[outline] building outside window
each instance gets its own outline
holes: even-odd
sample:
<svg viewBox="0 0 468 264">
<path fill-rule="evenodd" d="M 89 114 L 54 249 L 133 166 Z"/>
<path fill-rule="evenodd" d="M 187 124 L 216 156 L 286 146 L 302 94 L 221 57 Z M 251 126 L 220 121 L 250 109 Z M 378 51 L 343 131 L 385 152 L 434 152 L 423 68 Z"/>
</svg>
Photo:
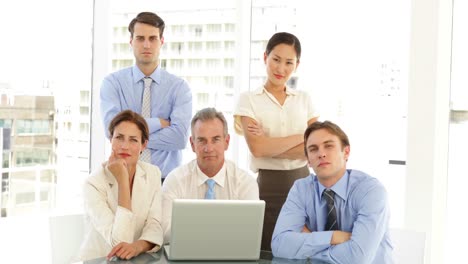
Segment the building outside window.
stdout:
<svg viewBox="0 0 468 264">
<path fill-rule="evenodd" d="M 0 22 L 6 25 L 14 21 L 15 26 L 2 29 L 15 41 L 2 43 L 0 69 L 2 73 L 0 77 L 0 127 L 2 141 L 1 162 L 1 217 L 12 217 L 36 215 L 65 210 L 82 212 L 81 201 L 76 199 L 76 194 L 81 193 L 79 186 L 89 172 L 89 133 L 84 138 L 80 131 L 80 123 L 89 129 L 90 121 L 90 107 L 92 44 L 93 1 L 65 2 L 46 0 L 39 3 L 33 1 L 1 3 Z M 80 167 L 80 160 L 74 153 L 85 150 L 86 168 Z M 18 12 L 29 19 L 23 21 L 17 19 Z M 116 46 L 113 51 L 117 54 L 121 53 L 122 46 Z M 115 29 L 114 34 L 122 36 L 122 29 Z M 35 42 L 33 51 L 29 48 L 31 41 Z M 23 71 L 25 62 L 28 66 L 27 74 Z M 21 50 L 30 50 L 26 56 Z M 121 67 L 121 62 L 114 67 Z M 28 8 L 24 9 L 26 3 Z"/>
</svg>

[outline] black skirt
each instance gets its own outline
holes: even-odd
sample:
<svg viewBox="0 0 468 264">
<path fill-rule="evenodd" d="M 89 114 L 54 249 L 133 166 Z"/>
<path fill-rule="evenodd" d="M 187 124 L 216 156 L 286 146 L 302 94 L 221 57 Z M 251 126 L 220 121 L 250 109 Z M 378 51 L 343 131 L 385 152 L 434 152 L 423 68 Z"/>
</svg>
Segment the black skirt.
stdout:
<svg viewBox="0 0 468 264">
<path fill-rule="evenodd" d="M 257 181 L 259 186 L 259 191 L 260 199 L 266 202 L 262 239 L 261 249 L 271 251 L 271 241 L 277 218 L 291 188 L 295 180 L 306 177 L 310 174 L 309 168 L 305 166 L 300 168 L 291 170 L 271 170 L 259 169 Z"/>
</svg>

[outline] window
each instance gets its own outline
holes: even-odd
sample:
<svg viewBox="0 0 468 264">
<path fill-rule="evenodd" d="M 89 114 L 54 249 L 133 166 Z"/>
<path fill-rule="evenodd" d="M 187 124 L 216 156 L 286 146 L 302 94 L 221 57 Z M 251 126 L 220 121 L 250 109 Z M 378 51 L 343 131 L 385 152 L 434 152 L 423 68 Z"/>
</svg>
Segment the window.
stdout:
<svg viewBox="0 0 468 264">
<path fill-rule="evenodd" d="M 184 65 L 184 61 L 181 59 L 171 59 L 173 60 L 169 60 L 170 64 L 170 70 L 176 71 L 180 71 L 183 67 Z"/>
<path fill-rule="evenodd" d="M 208 24 L 207 27 L 207 32 L 212 33 L 220 33 L 221 31 L 222 25 L 220 24 Z"/>
<path fill-rule="evenodd" d="M 225 28 L 225 32 L 235 32 L 235 24 L 224 24 Z"/>
<path fill-rule="evenodd" d="M 167 65 L 167 59 L 161 59 L 161 67 L 164 69 L 166 69 Z"/>
<path fill-rule="evenodd" d="M 224 44 L 225 51 L 233 51 L 235 48 L 235 42 L 233 41 L 225 41 Z"/>
<path fill-rule="evenodd" d="M 81 182 L 89 175 L 89 163 L 100 164 L 106 156 L 89 160 L 90 135 L 103 132 L 97 124 L 90 125 L 92 112 L 94 122 L 101 123 L 94 99 L 98 98 L 100 83 L 106 74 L 133 65 L 134 59 L 129 44 L 128 22 L 141 10 L 156 10 L 167 23 L 167 36 L 161 52 L 161 67 L 187 80 L 193 92 L 193 111 L 210 105 L 225 111 L 231 127 L 234 100 L 239 92 L 255 89 L 264 83 L 266 78 L 263 54 L 268 39 L 274 32 L 289 31 L 299 36 L 304 50 L 300 66 L 288 85 L 309 92 L 321 111 L 321 119 L 330 119 L 340 124 L 348 133 L 355 147 L 349 165 L 367 171 L 384 182 L 391 197 L 392 215 L 392 226 L 403 226 L 404 195 L 405 165 L 390 165 L 388 161 L 405 161 L 408 68 L 409 18 L 410 2 L 405 0 L 381 1 L 377 4 L 367 1 L 312 2 L 312 9 L 300 1 L 259 0 L 245 1 L 195 1 L 175 0 L 163 6 L 148 0 L 142 5 L 128 1 L 105 1 L 106 9 L 93 10 L 93 4 L 99 8 L 104 1 L 66 1 L 44 0 L 39 2 L 29 0 L 25 1 L 8 1 L 1 5 L 0 24 L 9 25 L 15 20 L 14 27 L 3 27 L 3 33 L 16 41 L 3 41 L 0 54 L 0 127 L 6 128 L 10 149 L 1 151 L 2 175 L 0 200 L 1 218 L 64 210 L 81 210 Z M 464 8 L 463 1 L 455 0 L 454 19 L 454 47 L 450 133 L 461 133 L 451 137 L 451 151 L 458 146 L 463 149 L 466 130 L 466 65 L 466 42 L 460 33 L 466 23 L 461 20 Z M 449 189 L 459 194 L 457 190 L 467 184 L 460 183 L 458 165 L 463 163 L 462 154 L 451 152 Z M 248 171 L 244 138 L 236 138 L 239 144 L 231 144 L 226 156 Z M 31 40 L 48 40 L 34 42 L 34 51 L 28 54 L 28 66 L 35 70 L 28 77 L 28 86 L 22 83 L 24 73 L 17 70 L 24 61 L 18 51 L 30 50 Z M 455 195 L 449 198 L 449 221 L 466 219 L 451 202 L 460 198 Z M 107 25 L 105 32 L 100 32 L 92 39 L 93 31 L 100 22 Z M 183 155 L 184 163 L 194 158 L 189 147 Z M 250 23 L 250 31 L 246 35 L 240 24 Z M 251 7 L 251 16 L 242 12 L 244 5 Z M 18 21 L 16 16 L 20 12 L 28 21 Z M 375 156 L 375 142 L 381 142 L 380 150 Z M 449 236 L 456 236 L 459 230 L 449 230 Z M 94 145 L 108 140 L 102 136 Z M 230 127 L 232 139 L 237 137 Z M 464 252 L 453 246 L 452 251 Z M 58 187 L 57 182 L 68 183 Z M 90 61 L 95 65 L 92 73 Z"/>
<path fill-rule="evenodd" d="M 190 59 L 189 58 L 188 63 L 189 68 L 196 69 L 200 68 L 202 65 L 202 60 L 200 59 Z"/>
<path fill-rule="evenodd" d="M 90 103 L 90 91 L 80 91 L 80 105 L 89 105 Z"/>
<path fill-rule="evenodd" d="M 130 47 L 128 43 L 117 43 L 113 45 L 113 52 L 114 54 L 118 54 L 122 56 L 127 55 L 130 49 Z"/>
<path fill-rule="evenodd" d="M 86 138 L 90 137 L 89 136 L 89 123 L 80 123 L 80 136 Z"/>
<path fill-rule="evenodd" d="M 28 134 L 50 134 L 50 130 L 49 126 L 50 122 L 49 120 L 23 120 L 19 119 L 21 120 L 17 120 L 17 123 L 16 130 L 19 135 Z"/>
<path fill-rule="evenodd" d="M 36 148 L 37 149 L 31 150 L 26 150 L 18 151 L 14 154 L 16 157 L 16 166 L 21 167 L 37 165 L 46 165 L 49 163 L 50 159 L 50 150 L 48 150 Z"/>
<path fill-rule="evenodd" d="M 88 117 L 90 113 L 89 108 L 90 107 L 85 107 L 81 106 L 80 109 L 80 115 L 83 116 Z"/>
<path fill-rule="evenodd" d="M 201 37 L 203 32 L 203 26 L 201 25 L 189 25 L 189 30 L 192 36 L 199 37 Z"/>
<path fill-rule="evenodd" d="M 73 2 L 45 0 L 40 3 L 28 0 L 20 2 L 10 1 L 0 4 L 0 23 L 8 24 L 15 20 L 15 26 L 3 28 L 3 33 L 9 36 L 15 42 L 5 42 L 0 50 L 0 70 L 3 74 L 0 78 L 0 127 L 12 128 L 9 134 L 4 140 L 9 140 L 9 149 L 0 151 L 2 166 L 1 172 L 2 178 L 0 199 L 1 217 L 8 217 L 41 214 L 46 214 L 51 210 L 61 213 L 62 200 L 67 202 L 66 210 L 82 211 L 81 201 L 76 199 L 76 194 L 80 192 L 78 184 L 62 185 L 60 192 L 55 192 L 58 178 L 62 182 L 82 181 L 89 173 L 89 167 L 84 173 L 76 166 L 78 159 L 72 156 L 66 155 L 66 150 L 75 150 L 77 141 L 85 139 L 79 136 L 78 128 L 74 129 L 72 125 L 90 121 L 90 105 L 93 19 L 93 7 L 94 1 L 88 0 Z M 124 50 L 128 50 L 128 36 L 124 41 L 117 42 L 109 47 L 107 51 L 121 55 Z M 108 33 L 118 38 L 126 36 L 125 27 L 117 27 Z M 28 74 L 26 84 L 23 72 L 18 70 L 26 59 L 29 68 L 36 69 Z M 21 51 L 27 50 L 33 40 L 47 40 L 34 42 L 34 51 L 25 56 Z M 126 63 L 117 62 L 107 61 L 108 65 L 118 69 Z M 89 135 L 85 144 L 87 160 L 89 157 Z M 17 18 L 18 12 L 29 19 L 23 20 Z M 133 58 L 127 64 L 132 64 Z"/>
<path fill-rule="evenodd" d="M 401 0 L 379 2 L 382 6 L 370 5 L 367 0 L 347 1 L 339 1 L 341 10 L 348 10 L 339 13 L 335 2 L 311 2 L 307 7 L 305 2 L 295 1 L 288 3 L 281 1 L 270 1 L 252 0 L 251 90 L 264 84 L 265 68 L 263 57 L 267 41 L 274 33 L 284 31 L 293 33 L 299 38 L 302 48 L 301 63 L 287 85 L 293 88 L 308 92 L 316 106 L 320 109 L 320 120 L 331 120 L 340 125 L 347 133 L 354 147 L 348 163 L 348 167 L 362 170 L 376 177 L 384 183 L 390 196 L 390 204 L 392 212 L 391 227 L 403 226 L 405 214 L 404 200 L 399 194 L 405 187 L 406 174 L 404 165 L 395 165 L 393 161 L 406 161 L 406 120 L 407 106 L 410 14 L 411 6 L 409 2 Z M 375 151 L 375 142 L 382 142 L 381 146 L 385 151 Z M 320 25 L 324 27 L 313 27 L 305 25 Z"/>
<path fill-rule="evenodd" d="M 197 53 L 202 51 L 202 42 L 190 42 L 188 43 L 189 47 L 189 52 L 193 52 Z"/>
<path fill-rule="evenodd" d="M 216 69 L 220 67 L 220 61 L 217 59 L 208 59 L 207 58 L 206 63 L 207 68 L 212 69 Z"/>
<path fill-rule="evenodd" d="M 178 42 L 172 42 L 174 43 L 170 43 L 171 47 L 171 52 L 174 54 L 178 54 L 180 55 L 184 47 L 184 43 Z"/>
<path fill-rule="evenodd" d="M 465 173 L 466 155 L 466 150 L 468 147 L 468 140 L 466 136 L 468 132 L 468 79 L 466 74 L 466 70 L 468 66 L 468 39 L 466 32 L 468 21 L 466 14 L 468 11 L 468 1 L 453 0 L 453 22 L 451 72 L 450 105 L 449 146 L 447 201 L 447 235 L 445 251 L 445 259 L 444 263 L 453 263 L 464 257 L 463 239 L 468 233 L 465 229 L 457 228 L 457 224 L 468 221 L 468 215 L 465 210 L 460 209 L 465 207 L 465 188 L 468 184 L 468 180 Z"/>
<path fill-rule="evenodd" d="M 209 76 L 211 77 L 206 77 L 206 83 L 212 88 L 210 89 L 215 89 L 215 90 L 219 89 L 222 84 L 222 77 L 216 76 Z"/>
<path fill-rule="evenodd" d="M 232 89 L 233 87 L 234 89 L 234 77 L 230 76 L 225 76 L 224 79 L 224 87 Z"/>
<path fill-rule="evenodd" d="M 183 36 L 185 28 L 185 26 L 183 25 L 173 25 L 169 28 L 171 28 L 171 31 L 174 36 Z"/>
<path fill-rule="evenodd" d="M 212 52 L 217 52 L 221 50 L 221 43 L 217 41 L 216 42 L 214 41 L 209 41 L 207 42 L 206 43 L 206 47 L 207 51 Z"/>
<path fill-rule="evenodd" d="M 133 59 L 116 59 L 112 61 L 112 67 L 116 72 L 116 70 L 132 66 L 133 64 Z"/>
<path fill-rule="evenodd" d="M 0 119 L 0 128 L 11 128 L 12 124 L 12 120 L 10 119 Z"/>
<path fill-rule="evenodd" d="M 234 59 L 224 59 L 224 67 L 226 70 L 230 70 L 234 69 L 234 61 L 235 63 Z"/>
<path fill-rule="evenodd" d="M 297 77 L 292 77 L 288 80 L 287 84 L 289 87 L 295 89 L 297 84 Z"/>
<path fill-rule="evenodd" d="M 201 105 L 208 105 L 209 103 L 209 94 L 207 93 L 198 93 L 197 96 L 197 102 Z"/>
</svg>

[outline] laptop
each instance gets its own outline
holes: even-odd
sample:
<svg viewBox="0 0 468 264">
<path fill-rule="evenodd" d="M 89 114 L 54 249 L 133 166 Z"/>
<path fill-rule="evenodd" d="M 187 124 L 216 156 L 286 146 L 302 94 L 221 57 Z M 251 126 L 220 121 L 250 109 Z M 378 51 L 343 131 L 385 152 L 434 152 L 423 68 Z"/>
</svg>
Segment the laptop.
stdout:
<svg viewBox="0 0 468 264">
<path fill-rule="evenodd" d="M 258 260 L 260 256 L 260 252 L 261 240 L 265 207 L 265 202 L 261 200 L 211 200 L 189 199 L 175 199 L 173 202 L 171 225 L 171 236 L 169 245 L 164 246 L 165 252 L 169 260 Z"/>
</svg>

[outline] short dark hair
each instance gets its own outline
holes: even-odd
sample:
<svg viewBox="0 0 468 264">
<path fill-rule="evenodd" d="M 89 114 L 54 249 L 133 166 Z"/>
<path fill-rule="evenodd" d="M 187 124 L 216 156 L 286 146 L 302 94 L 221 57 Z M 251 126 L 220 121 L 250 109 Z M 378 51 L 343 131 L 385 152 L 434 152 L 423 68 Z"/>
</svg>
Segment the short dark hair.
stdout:
<svg viewBox="0 0 468 264">
<path fill-rule="evenodd" d="M 268 56 L 273 49 L 278 45 L 281 44 L 285 44 L 293 46 L 296 52 L 296 56 L 298 61 L 300 60 L 301 54 L 301 45 L 299 39 L 294 35 L 290 33 L 284 32 L 278 32 L 273 35 L 269 40 L 267 44 L 265 52 L 267 56 Z"/>
<path fill-rule="evenodd" d="M 308 126 L 304 133 L 304 148 L 305 154 L 308 158 L 307 146 L 306 146 L 308 138 L 312 132 L 313 132 L 320 129 L 325 129 L 330 133 L 337 136 L 339 139 L 343 148 L 350 145 L 348 137 L 344 131 L 337 125 L 329 121 L 319 122 L 321 121 L 316 121 Z"/>
<path fill-rule="evenodd" d="M 209 120 L 218 119 L 223 123 L 223 131 L 225 138 L 228 134 L 228 129 L 227 122 L 222 112 L 217 111 L 215 108 L 205 108 L 200 110 L 196 113 L 192 119 L 191 124 L 191 126 L 192 136 L 193 134 L 194 127 L 197 121 L 205 121 Z"/>
<path fill-rule="evenodd" d="M 165 25 L 164 21 L 159 16 L 154 13 L 150 12 L 141 12 L 131 21 L 128 27 L 128 29 L 130 33 L 132 38 L 133 38 L 134 28 L 136 23 L 142 23 L 150 25 L 155 27 L 159 29 L 160 33 L 160 39 L 163 35 Z"/>
<path fill-rule="evenodd" d="M 111 138 L 113 137 L 113 133 L 115 129 L 116 126 L 123 122 L 130 122 L 136 125 L 139 129 L 141 131 L 142 137 L 141 139 L 143 144 L 147 141 L 149 140 L 149 131 L 147 123 L 145 119 L 139 114 L 130 110 L 124 110 L 116 115 L 111 121 L 109 125 L 108 131 Z"/>
</svg>

